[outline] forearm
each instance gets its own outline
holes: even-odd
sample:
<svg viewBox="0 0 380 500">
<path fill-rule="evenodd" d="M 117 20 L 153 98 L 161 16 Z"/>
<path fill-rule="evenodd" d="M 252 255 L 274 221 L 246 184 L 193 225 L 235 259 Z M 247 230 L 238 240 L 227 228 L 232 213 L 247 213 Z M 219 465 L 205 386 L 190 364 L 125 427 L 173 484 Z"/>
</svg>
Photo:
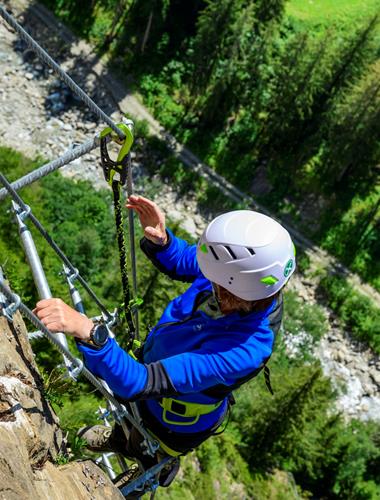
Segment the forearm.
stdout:
<svg viewBox="0 0 380 500">
<path fill-rule="evenodd" d="M 144 390 L 147 384 L 148 376 L 147 368 L 142 364 L 137 362 L 130 356 L 117 344 L 115 340 L 110 338 L 102 349 L 96 350 L 78 343 L 78 348 L 83 355 L 86 366 L 91 372 L 105 380 L 114 393 L 128 400 L 133 399 Z"/>
<path fill-rule="evenodd" d="M 185 241 L 175 236 L 171 231 L 166 229 L 168 238 L 165 245 L 156 245 L 144 237 L 140 242 L 140 246 L 142 250 L 155 266 L 158 269 L 172 279 L 187 282 L 193 282 L 200 271 L 196 259 L 196 251 L 194 245 L 190 245 Z"/>
</svg>

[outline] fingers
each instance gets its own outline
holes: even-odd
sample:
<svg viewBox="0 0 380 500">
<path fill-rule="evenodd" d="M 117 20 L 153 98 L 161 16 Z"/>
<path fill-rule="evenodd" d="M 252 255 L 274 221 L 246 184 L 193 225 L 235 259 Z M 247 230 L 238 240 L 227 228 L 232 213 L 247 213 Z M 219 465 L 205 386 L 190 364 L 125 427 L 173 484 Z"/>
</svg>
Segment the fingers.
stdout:
<svg viewBox="0 0 380 500">
<path fill-rule="evenodd" d="M 124 206 L 126 206 L 126 208 L 131 209 L 135 211 L 140 215 L 144 215 L 144 212 L 142 208 L 138 205 L 133 205 L 128 203 Z"/>
<path fill-rule="evenodd" d="M 156 203 L 142 196 L 131 195 L 128 199 L 127 208 L 131 208 L 141 212 L 147 215 L 160 215 L 161 211 Z"/>
<path fill-rule="evenodd" d="M 60 299 L 55 298 L 52 298 L 48 299 L 43 299 L 38 302 L 37 302 L 35 310 L 40 310 L 51 306 L 54 305 L 62 304 L 64 302 Z"/>
<path fill-rule="evenodd" d="M 35 309 L 36 312 L 35 313 L 41 321 L 42 320 L 50 316 L 54 310 L 50 307 L 46 307 L 48 308 L 41 309 L 39 310 Z"/>
<path fill-rule="evenodd" d="M 147 237 L 159 238 L 162 237 L 162 233 L 153 227 L 147 226 L 144 232 Z"/>
<path fill-rule="evenodd" d="M 155 208 L 157 207 L 156 203 L 140 195 L 131 195 L 128 200 L 128 201 L 132 203 L 137 204 L 137 203 L 143 206 Z"/>
<path fill-rule="evenodd" d="M 154 216 L 155 213 L 150 207 L 139 204 L 134 204 L 128 203 L 127 202 L 126 207 L 135 210 L 139 215 L 143 215 L 147 217 Z"/>
<path fill-rule="evenodd" d="M 43 322 L 46 327 L 49 331 L 57 333 L 63 331 L 63 329 L 60 323 L 55 321 L 51 321 L 49 322 Z"/>
<path fill-rule="evenodd" d="M 67 334 L 75 336 L 79 338 L 85 339 L 89 338 L 89 334 L 93 326 L 93 322 L 88 318 L 69 306 L 60 299 L 45 299 L 38 302 L 34 311 L 42 323 L 52 332 L 63 332 Z"/>
<path fill-rule="evenodd" d="M 45 326 L 50 329 L 49 325 L 54 325 L 54 331 L 64 331 L 66 326 L 65 310 L 69 307 L 60 299 L 53 298 L 49 299 L 44 299 L 40 301 L 36 305 L 36 307 L 33 311 Z"/>
<path fill-rule="evenodd" d="M 39 319 L 49 330 L 57 332 L 65 331 L 66 327 L 66 320 L 63 311 L 57 308 L 53 305 L 52 307 L 47 307 L 41 310 L 37 310 L 36 314 Z"/>
</svg>

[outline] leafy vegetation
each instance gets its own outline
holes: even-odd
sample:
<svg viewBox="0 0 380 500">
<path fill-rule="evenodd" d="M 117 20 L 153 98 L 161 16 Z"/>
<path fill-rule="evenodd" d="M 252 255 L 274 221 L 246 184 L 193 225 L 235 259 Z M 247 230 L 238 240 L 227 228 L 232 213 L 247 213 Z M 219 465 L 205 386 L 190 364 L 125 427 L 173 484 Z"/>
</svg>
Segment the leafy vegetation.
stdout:
<svg viewBox="0 0 380 500">
<path fill-rule="evenodd" d="M 334 410 L 334 393 L 328 380 L 323 377 L 318 363 L 304 350 L 291 360 L 286 354 L 283 337 L 289 333 L 305 332 L 317 341 L 325 329 L 325 318 L 318 307 L 305 304 L 292 292 L 287 292 L 285 332 L 278 339 L 275 353 L 270 364 L 275 397 L 270 395 L 261 375 L 237 392 L 237 404 L 233 407 L 231 421 L 224 434 L 209 440 L 183 460 L 183 473 L 168 490 L 158 491 L 158 498 L 237 498 L 246 497 L 291 499 L 299 495 L 332 498 L 374 499 L 380 490 L 377 472 L 380 465 L 380 426 L 355 422 L 347 425 Z M 42 222 L 96 289 L 99 295 L 111 307 L 120 301 L 120 282 L 116 263 L 117 257 L 109 192 L 95 192 L 86 182 L 74 182 L 55 174 L 23 190 L 22 195 Z M 63 429 L 68 432 L 70 451 L 58 454 L 57 463 L 64 464 L 70 458 L 84 458 L 83 442 L 75 436 L 78 428 L 98 422 L 96 411 L 102 403 L 86 382 L 74 386 L 61 378 L 60 371 L 55 368 L 59 359 L 51 345 L 42 340 L 35 344 L 37 359 L 45 374 L 45 394 L 58 413 Z M 13 285 L 32 308 L 37 298 L 15 229 L 10 223 L 5 203 L 0 214 L 1 261 Z M 168 301 L 187 286 L 169 280 L 157 272 L 139 254 L 138 259 L 139 280 L 144 300 L 142 314 L 143 336 L 156 321 Z M 69 300 L 58 262 L 42 239 L 35 237 L 53 293 Z M 8 173 L 11 179 L 21 176 L 37 165 L 8 148 L 0 148 L 0 171 Z M 75 235 L 87 234 L 88 241 Z M 95 312 L 87 302 L 87 309 Z"/>
<path fill-rule="evenodd" d="M 324 313 L 318 305 L 304 303 L 298 298 L 296 292 L 290 291 L 285 293 L 285 305 L 286 309 L 283 324 L 283 328 L 286 333 L 298 334 L 304 331 L 308 333 L 315 341 L 319 340 L 326 331 L 327 325 Z"/>
<path fill-rule="evenodd" d="M 238 0 L 191 0 L 181 5 L 173 0 L 110 0 L 106 2 L 63 2 L 59 0 L 44 0 L 48 5 L 83 36 L 88 37 L 100 53 L 106 53 L 111 65 L 133 74 L 136 87 L 162 124 L 190 147 L 219 172 L 248 192 L 256 193 L 262 202 L 300 226 L 302 230 L 375 286 L 379 288 L 379 197 L 378 184 L 380 100 L 378 42 L 380 35 L 378 18 L 380 10 L 377 0 L 366 2 L 340 0 L 311 2 L 276 0 L 271 2 Z M 214 195 L 200 188 L 200 198 Z"/>
<path fill-rule="evenodd" d="M 356 339 L 369 345 L 376 353 L 380 354 L 380 309 L 374 305 L 370 299 L 357 292 L 349 285 L 345 279 L 338 276 L 326 274 L 320 281 L 320 287 L 327 298 L 329 305 L 342 321 L 344 325 L 352 334 Z"/>
</svg>

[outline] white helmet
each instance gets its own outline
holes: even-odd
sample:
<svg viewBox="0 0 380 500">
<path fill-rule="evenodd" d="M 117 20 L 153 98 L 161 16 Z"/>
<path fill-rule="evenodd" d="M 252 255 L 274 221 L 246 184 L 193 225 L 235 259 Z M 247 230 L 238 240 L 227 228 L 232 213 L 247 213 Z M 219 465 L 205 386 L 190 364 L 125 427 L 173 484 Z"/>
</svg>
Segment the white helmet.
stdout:
<svg viewBox="0 0 380 500">
<path fill-rule="evenodd" d="M 214 219 L 206 228 L 197 246 L 197 259 L 201 270 L 205 277 L 226 289 L 234 295 L 245 300 L 259 300 L 272 296 L 286 284 L 295 269 L 295 249 L 288 231 L 272 218 L 257 212 L 248 210 L 238 210 L 223 214 Z"/>
</svg>

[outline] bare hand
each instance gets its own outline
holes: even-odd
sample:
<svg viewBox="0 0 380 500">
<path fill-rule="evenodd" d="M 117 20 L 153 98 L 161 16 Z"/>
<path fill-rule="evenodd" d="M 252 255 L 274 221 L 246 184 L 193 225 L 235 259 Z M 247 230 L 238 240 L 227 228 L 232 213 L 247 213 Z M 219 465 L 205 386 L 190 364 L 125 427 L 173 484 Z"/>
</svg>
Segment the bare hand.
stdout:
<svg viewBox="0 0 380 500">
<path fill-rule="evenodd" d="M 60 299 L 53 298 L 39 301 L 33 311 L 47 328 L 52 332 L 63 332 L 83 340 L 86 340 L 90 338 L 90 331 L 94 325 L 92 321 L 69 306 Z"/>
<path fill-rule="evenodd" d="M 165 226 L 165 216 L 155 202 L 141 196 L 130 196 L 126 205 L 127 208 L 134 210 L 138 213 L 141 224 L 144 230 L 144 234 L 147 239 L 158 245 L 164 246 L 167 242 L 167 236 Z"/>
</svg>

